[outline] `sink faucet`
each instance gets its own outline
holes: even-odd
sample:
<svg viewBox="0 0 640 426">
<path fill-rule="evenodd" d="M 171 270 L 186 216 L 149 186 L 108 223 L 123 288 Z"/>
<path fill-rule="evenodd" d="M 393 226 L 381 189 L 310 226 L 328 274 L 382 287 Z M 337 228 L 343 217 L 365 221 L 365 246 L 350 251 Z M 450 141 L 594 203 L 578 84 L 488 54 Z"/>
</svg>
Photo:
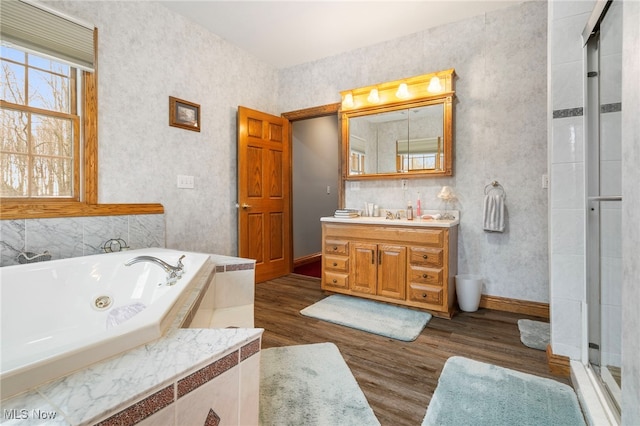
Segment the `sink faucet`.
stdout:
<svg viewBox="0 0 640 426">
<path fill-rule="evenodd" d="M 182 276 L 184 272 L 184 266 L 182 260 L 186 255 L 182 255 L 179 259 L 177 265 L 173 266 L 158 258 L 151 256 L 138 256 L 131 259 L 125 263 L 125 266 L 130 266 L 137 263 L 142 262 L 148 262 L 153 263 L 159 266 L 164 269 L 167 274 L 167 279 L 166 284 L 170 286 L 175 284 Z"/>
</svg>

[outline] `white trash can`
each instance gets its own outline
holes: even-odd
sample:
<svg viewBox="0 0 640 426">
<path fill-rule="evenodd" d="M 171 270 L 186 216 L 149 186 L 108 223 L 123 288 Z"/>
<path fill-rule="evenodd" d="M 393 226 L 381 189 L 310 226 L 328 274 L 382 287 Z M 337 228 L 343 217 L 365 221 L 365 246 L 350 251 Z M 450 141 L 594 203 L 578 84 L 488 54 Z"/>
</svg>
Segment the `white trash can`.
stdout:
<svg viewBox="0 0 640 426">
<path fill-rule="evenodd" d="M 456 286 L 456 291 L 458 303 L 461 310 L 467 312 L 473 312 L 477 311 L 482 293 L 482 277 L 477 275 L 460 274 L 455 276 Z"/>
</svg>

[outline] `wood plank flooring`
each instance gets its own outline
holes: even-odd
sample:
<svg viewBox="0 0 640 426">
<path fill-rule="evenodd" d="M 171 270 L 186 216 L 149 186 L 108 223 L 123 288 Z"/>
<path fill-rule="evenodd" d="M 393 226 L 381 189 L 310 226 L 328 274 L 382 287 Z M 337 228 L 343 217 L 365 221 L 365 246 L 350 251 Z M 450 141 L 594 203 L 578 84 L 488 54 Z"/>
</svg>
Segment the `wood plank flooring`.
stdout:
<svg viewBox="0 0 640 426">
<path fill-rule="evenodd" d="M 540 320 L 540 318 L 484 309 L 471 313 L 459 313 L 450 320 L 433 317 L 416 341 L 404 342 L 302 316 L 298 311 L 329 295 L 320 290 L 320 279 L 294 274 L 257 284 L 255 298 L 255 326 L 265 329 L 262 340 L 262 348 L 325 342 L 332 342 L 336 344 L 364 393 L 375 414 L 382 425 L 420 425 L 422 421 L 445 362 L 449 357 L 458 355 L 549 378 L 568 384 L 569 380 L 553 376 L 548 370 L 545 352 L 525 347 L 520 341 L 517 320 L 521 318 Z"/>
</svg>

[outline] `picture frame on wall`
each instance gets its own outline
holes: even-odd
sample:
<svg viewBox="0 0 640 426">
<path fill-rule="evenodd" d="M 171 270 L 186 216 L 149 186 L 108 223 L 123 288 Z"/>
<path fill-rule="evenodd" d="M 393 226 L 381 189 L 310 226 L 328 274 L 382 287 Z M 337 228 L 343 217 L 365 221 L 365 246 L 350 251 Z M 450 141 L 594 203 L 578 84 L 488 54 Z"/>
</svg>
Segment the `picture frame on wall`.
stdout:
<svg viewBox="0 0 640 426">
<path fill-rule="evenodd" d="M 169 126 L 176 127 L 188 130 L 200 132 L 201 127 L 200 124 L 200 105 L 198 104 L 187 101 L 170 96 L 169 99 Z"/>
</svg>

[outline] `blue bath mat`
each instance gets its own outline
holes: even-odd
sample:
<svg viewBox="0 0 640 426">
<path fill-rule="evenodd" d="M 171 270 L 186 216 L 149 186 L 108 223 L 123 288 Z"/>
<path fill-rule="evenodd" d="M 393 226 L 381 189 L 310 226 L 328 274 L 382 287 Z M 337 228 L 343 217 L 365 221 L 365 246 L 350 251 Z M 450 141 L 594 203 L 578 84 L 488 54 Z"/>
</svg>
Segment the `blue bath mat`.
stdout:
<svg viewBox="0 0 640 426">
<path fill-rule="evenodd" d="M 332 295 L 300 311 L 302 315 L 315 318 L 364 331 L 404 341 L 411 341 L 415 340 L 432 317 L 429 313 L 355 297 L 340 295 Z"/>
<path fill-rule="evenodd" d="M 422 426 L 463 426 L 467 425 L 480 426 L 536 426 L 543 425 L 584 426 L 585 422 L 574 390 L 569 386 L 556 381 L 457 356 L 448 359 L 440 376 L 436 389 L 427 409 Z"/>
</svg>

